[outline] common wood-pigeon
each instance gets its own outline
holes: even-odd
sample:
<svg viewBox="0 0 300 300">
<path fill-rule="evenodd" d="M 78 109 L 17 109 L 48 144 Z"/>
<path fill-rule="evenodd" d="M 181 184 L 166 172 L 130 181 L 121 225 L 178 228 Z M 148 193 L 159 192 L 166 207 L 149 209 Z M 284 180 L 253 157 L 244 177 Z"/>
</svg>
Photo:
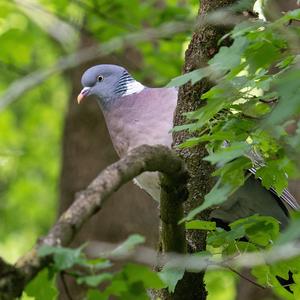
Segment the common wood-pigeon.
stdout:
<svg viewBox="0 0 300 300">
<path fill-rule="evenodd" d="M 78 104 L 89 95 L 96 95 L 98 103 L 103 113 L 114 147 L 120 157 L 124 156 L 132 149 L 143 144 L 153 145 L 161 144 L 171 148 L 172 138 L 170 131 L 173 125 L 173 117 L 177 101 L 178 90 L 174 88 L 149 88 L 138 82 L 121 66 L 104 64 L 92 67 L 85 71 L 81 80 L 83 88 L 78 97 Z M 238 189 L 221 207 L 213 211 L 211 217 L 226 223 L 232 222 L 240 218 L 255 214 L 272 216 L 280 222 L 281 228 L 285 228 L 288 222 L 289 216 L 286 205 L 295 208 L 300 207 L 294 197 L 286 189 L 280 197 L 272 190 L 266 190 L 254 176 L 250 176 L 243 186 Z M 160 187 L 157 173 L 146 172 L 136 178 L 136 183 L 150 194 L 154 199 L 159 201 Z M 254 173 L 255 169 L 251 168 L 250 172 Z"/>
</svg>

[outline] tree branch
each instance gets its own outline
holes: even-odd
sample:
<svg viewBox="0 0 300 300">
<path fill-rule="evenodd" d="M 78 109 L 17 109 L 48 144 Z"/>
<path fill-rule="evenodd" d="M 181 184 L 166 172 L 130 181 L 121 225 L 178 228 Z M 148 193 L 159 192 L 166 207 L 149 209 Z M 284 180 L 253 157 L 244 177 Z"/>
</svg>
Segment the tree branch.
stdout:
<svg viewBox="0 0 300 300">
<path fill-rule="evenodd" d="M 152 146 L 144 145 L 132 150 L 127 156 L 117 162 L 109 166 L 98 175 L 86 189 L 76 194 L 75 200 L 68 210 L 62 215 L 46 236 L 40 239 L 32 250 L 21 258 L 18 261 L 14 267 L 6 264 L 16 275 L 8 276 L 0 276 L 0 294 L 6 295 L 9 299 L 20 296 L 25 286 L 44 268 L 51 262 L 51 257 L 39 257 L 37 251 L 41 245 L 58 246 L 67 246 L 73 239 L 75 235 L 87 220 L 101 209 L 108 197 L 124 184 L 145 171 L 158 171 L 164 174 L 170 185 L 174 186 L 170 195 L 161 200 L 164 201 L 173 201 L 178 209 L 183 212 L 181 199 L 179 199 L 187 178 L 187 173 L 181 160 L 169 149 L 163 146 Z M 184 235 L 182 236 L 183 228 L 177 225 L 172 227 L 173 238 L 178 244 L 178 241 L 184 243 Z M 169 246 L 168 251 L 177 251 Z M 164 191 L 167 195 L 171 191 Z M 175 245 L 170 238 L 171 245 Z M 16 277 L 18 280 L 16 284 Z"/>
<path fill-rule="evenodd" d="M 292 241 L 285 244 L 276 246 L 269 249 L 250 252 L 240 252 L 239 254 L 225 255 L 220 259 L 219 255 L 214 256 L 210 254 L 198 256 L 200 255 L 172 253 L 157 254 L 156 250 L 143 246 L 139 246 L 127 253 L 118 254 L 112 254 L 113 250 L 118 247 L 119 244 L 108 243 L 106 242 L 93 241 L 91 247 L 88 247 L 87 254 L 94 258 L 106 258 L 115 261 L 131 261 L 137 263 L 144 264 L 152 267 L 156 266 L 158 260 L 164 265 L 168 264 L 168 268 L 181 269 L 192 272 L 199 272 L 204 271 L 209 266 L 211 269 L 226 268 L 234 272 L 237 272 L 233 268 L 238 269 L 243 268 L 251 268 L 266 264 L 275 264 L 283 261 L 292 259 L 300 255 L 300 242 L 296 241 Z"/>
</svg>

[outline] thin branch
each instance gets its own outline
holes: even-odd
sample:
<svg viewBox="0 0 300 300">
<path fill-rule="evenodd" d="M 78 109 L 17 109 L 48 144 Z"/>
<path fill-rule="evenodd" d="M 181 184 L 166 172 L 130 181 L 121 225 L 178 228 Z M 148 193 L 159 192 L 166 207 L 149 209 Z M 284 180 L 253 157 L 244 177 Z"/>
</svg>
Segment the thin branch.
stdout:
<svg viewBox="0 0 300 300">
<path fill-rule="evenodd" d="M 134 45 L 144 42 L 162 39 L 184 32 L 191 32 L 196 26 L 196 28 L 205 24 L 234 25 L 246 19 L 244 17 L 235 15 L 231 12 L 227 10 L 219 10 L 211 13 L 205 17 L 199 19 L 195 22 L 191 21 L 179 22 L 171 22 L 165 23 L 156 28 L 149 28 L 133 33 L 129 33 L 120 37 L 116 37 L 101 45 L 96 45 L 84 48 L 75 53 L 62 57 L 53 65 L 48 67 L 49 68 L 35 71 L 20 79 L 12 83 L 0 98 L 0 111 L 16 100 L 26 92 L 45 81 L 51 76 L 104 56 L 122 48 L 127 45 Z"/>
<path fill-rule="evenodd" d="M 75 53 L 62 57 L 53 65 L 45 69 L 35 71 L 20 79 L 12 83 L 0 98 L 0 111 L 16 100 L 22 95 L 29 90 L 40 84 L 50 77 L 56 74 L 67 70 L 109 54 L 129 44 L 134 45 L 142 42 L 155 40 L 171 36 L 177 33 L 185 32 L 189 31 L 193 25 L 192 22 L 169 22 L 155 29 L 151 28 L 149 29 L 145 29 L 135 33 L 130 33 L 120 37 L 113 38 L 109 41 L 100 45 L 95 45 L 84 48 Z"/>
<path fill-rule="evenodd" d="M 63 271 L 60 274 L 60 278 L 62 283 L 63 289 L 64 290 L 68 300 L 73 300 L 73 298 L 68 287 L 65 276 L 67 273 Z"/>
<path fill-rule="evenodd" d="M 233 268 L 229 266 L 228 265 L 228 269 L 232 272 L 236 274 L 245 280 L 258 287 L 262 289 L 265 289 L 265 287 L 257 283 L 253 280 L 250 278 L 249 278 L 243 274 Z"/>
<path fill-rule="evenodd" d="M 163 146 L 152 146 L 144 145 L 132 150 L 129 154 L 117 162 L 109 166 L 98 175 L 86 189 L 80 192 L 75 195 L 75 200 L 68 210 L 63 214 L 45 237 L 41 238 L 32 250 L 18 260 L 14 267 L 10 266 L 15 272 L 22 274 L 21 280 L 19 279 L 18 284 L 14 284 L 14 289 L 8 289 L 15 280 L 15 276 L 0 276 L 0 295 L 5 292 L 11 296 L 11 298 L 20 296 L 25 286 L 44 268 L 51 263 L 51 257 L 38 257 L 38 250 L 41 245 L 58 246 L 67 246 L 73 239 L 76 234 L 87 220 L 101 209 L 107 199 L 124 184 L 145 171 L 158 171 L 163 173 L 178 191 L 184 190 L 180 186 L 185 184 L 187 176 L 186 171 L 182 162 L 171 150 Z M 174 231 L 174 238 L 178 241 L 177 235 L 182 237 L 182 228 L 177 225 L 178 233 Z M 168 197 L 166 201 L 174 201 L 178 208 L 179 199 Z M 176 193 L 171 193 L 172 197 L 176 197 Z M 178 198 L 181 195 L 177 194 Z"/>
</svg>

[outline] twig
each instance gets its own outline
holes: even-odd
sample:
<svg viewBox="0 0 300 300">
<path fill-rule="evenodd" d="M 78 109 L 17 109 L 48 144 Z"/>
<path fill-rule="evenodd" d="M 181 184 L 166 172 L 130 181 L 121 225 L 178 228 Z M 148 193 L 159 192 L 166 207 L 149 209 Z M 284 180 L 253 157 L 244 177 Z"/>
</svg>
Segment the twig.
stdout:
<svg viewBox="0 0 300 300">
<path fill-rule="evenodd" d="M 228 269 L 239 276 L 245 280 L 258 287 L 262 289 L 265 289 L 265 287 L 257 283 L 251 279 L 239 272 L 233 268 L 229 266 L 227 266 Z"/>
<path fill-rule="evenodd" d="M 68 299 L 69 300 L 73 300 L 72 296 L 69 289 L 65 279 L 65 273 L 63 270 L 61 273 L 60 271 L 60 276 L 63 288 Z"/>
</svg>

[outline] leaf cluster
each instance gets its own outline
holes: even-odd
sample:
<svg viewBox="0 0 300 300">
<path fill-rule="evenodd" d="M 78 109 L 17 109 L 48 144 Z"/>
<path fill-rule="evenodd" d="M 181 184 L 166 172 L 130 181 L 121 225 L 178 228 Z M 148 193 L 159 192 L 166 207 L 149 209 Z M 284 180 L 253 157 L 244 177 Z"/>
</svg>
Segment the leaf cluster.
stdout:
<svg viewBox="0 0 300 300">
<path fill-rule="evenodd" d="M 207 77 L 215 83 L 211 89 L 202 95 L 200 102 L 204 101 L 206 105 L 195 111 L 186 113 L 187 124 L 175 127 L 174 131 L 188 130 L 193 136 L 180 145 L 180 147 L 191 147 L 196 146 L 200 143 L 205 143 L 209 154 L 205 159 L 216 166 L 216 170 L 213 175 L 217 177 L 218 181 L 212 190 L 206 197 L 203 205 L 189 214 L 188 219 L 193 218 L 196 214 L 210 206 L 222 203 L 239 187 L 244 183 L 247 174 L 245 171 L 252 166 L 256 168 L 256 178 L 260 179 L 264 187 L 268 189 L 273 188 L 279 196 L 288 185 L 288 179 L 299 176 L 298 152 L 299 130 L 290 133 L 288 127 L 292 124 L 298 128 L 298 116 L 300 112 L 299 96 L 299 86 L 298 53 L 296 47 L 299 37 L 299 30 L 297 26 L 289 25 L 292 20 L 300 20 L 300 11 L 296 10 L 286 14 L 279 19 L 271 23 L 254 20 L 246 21 L 239 24 L 224 38 L 233 40 L 230 46 L 223 46 L 215 56 L 209 61 L 208 66 L 176 78 L 170 82 L 169 86 L 179 86 L 189 82 L 193 84 Z"/>
<path fill-rule="evenodd" d="M 160 289 L 172 284 L 173 281 L 167 276 L 162 275 L 151 270 L 148 266 L 132 263 L 127 263 L 118 271 L 114 271 L 113 264 L 107 257 L 121 257 L 133 251 L 135 247 L 144 242 L 144 237 L 137 234 L 127 237 L 129 238 L 113 250 L 108 253 L 99 253 L 95 259 L 88 258 L 84 251 L 85 245 L 75 249 L 62 247 L 41 246 L 37 252 L 40 257 L 47 256 L 51 256 L 53 262 L 48 269 L 48 276 L 44 271 L 28 285 L 25 291 L 25 294 L 36 299 L 41 299 L 41 295 L 49 295 L 45 299 L 55 299 L 56 293 L 53 284 L 53 276 L 57 274 L 73 277 L 79 285 L 83 285 L 89 289 L 86 299 L 108 299 L 112 295 L 116 296 L 121 299 L 148 299 L 147 288 Z"/>
</svg>

